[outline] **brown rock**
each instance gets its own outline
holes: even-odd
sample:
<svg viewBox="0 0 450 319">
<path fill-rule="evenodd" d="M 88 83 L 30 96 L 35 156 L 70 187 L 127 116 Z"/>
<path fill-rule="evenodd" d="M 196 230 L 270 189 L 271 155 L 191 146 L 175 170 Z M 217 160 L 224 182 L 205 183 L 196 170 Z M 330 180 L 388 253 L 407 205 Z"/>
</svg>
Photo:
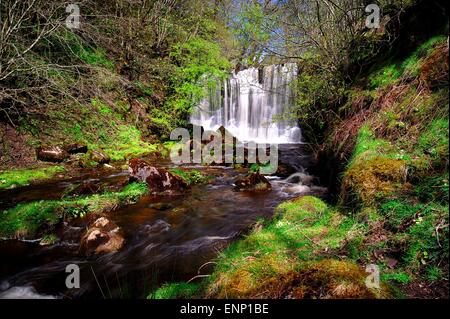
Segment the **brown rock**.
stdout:
<svg viewBox="0 0 450 319">
<path fill-rule="evenodd" d="M 64 150 L 70 154 L 86 153 L 88 151 L 88 147 L 86 145 L 79 143 L 71 143 L 73 144 L 66 145 L 64 146 Z"/>
<path fill-rule="evenodd" d="M 116 252 L 122 248 L 124 244 L 124 239 L 120 231 L 120 228 L 114 223 L 104 217 L 101 217 L 94 221 L 81 240 L 80 251 L 87 255 Z"/>
<path fill-rule="evenodd" d="M 296 169 L 291 166 L 287 164 L 281 163 L 279 163 L 277 169 L 277 171 L 273 174 L 271 175 L 274 175 L 282 177 L 288 177 L 295 173 L 296 171 Z"/>
<path fill-rule="evenodd" d="M 245 176 L 241 176 L 236 179 L 234 185 L 235 183 L 234 189 L 237 191 L 267 191 L 271 190 L 271 185 L 269 181 L 262 175 L 258 173 L 251 173 Z"/>
<path fill-rule="evenodd" d="M 149 191 L 152 193 L 162 193 L 160 192 L 177 193 L 183 191 L 189 187 L 188 185 L 181 177 L 174 175 L 168 171 L 162 168 L 157 168 L 144 161 L 140 159 L 132 159 L 129 163 L 129 168 L 130 176 L 134 179 L 142 182 L 146 182 L 149 187 Z"/>
<path fill-rule="evenodd" d="M 65 150 L 58 146 L 42 146 L 37 149 L 36 153 L 38 160 L 52 162 L 61 162 L 65 160 L 65 159 L 69 157 L 69 155 Z"/>
</svg>

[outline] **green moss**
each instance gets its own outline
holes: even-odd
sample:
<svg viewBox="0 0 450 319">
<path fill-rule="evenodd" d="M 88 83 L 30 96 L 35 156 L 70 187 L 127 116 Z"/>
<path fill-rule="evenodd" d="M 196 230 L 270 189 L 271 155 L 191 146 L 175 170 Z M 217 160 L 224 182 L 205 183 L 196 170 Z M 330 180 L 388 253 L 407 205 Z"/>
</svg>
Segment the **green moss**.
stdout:
<svg viewBox="0 0 450 319">
<path fill-rule="evenodd" d="M 357 138 L 352 156 L 347 167 L 351 167 L 358 160 L 367 160 L 386 153 L 390 151 L 392 147 L 389 142 L 382 139 L 375 138 L 373 133 L 369 125 L 365 125 L 361 127 L 358 133 Z"/>
<path fill-rule="evenodd" d="M 192 298 L 199 289 L 199 285 L 194 283 L 187 283 L 181 282 L 179 283 L 173 283 L 165 284 L 147 297 L 149 299 L 187 299 Z"/>
<path fill-rule="evenodd" d="M 407 233 L 409 237 L 409 246 L 405 258 L 405 262 L 413 269 L 420 270 L 424 268 L 428 269 L 431 266 L 435 266 L 444 262 L 448 262 L 449 242 L 448 238 L 449 234 L 448 230 L 449 214 L 448 206 L 432 205 L 428 205 L 421 211 L 419 216 L 414 220 L 414 224 L 408 229 Z"/>
<path fill-rule="evenodd" d="M 313 260 L 320 260 L 322 255 L 327 251 L 341 248 L 344 244 L 345 240 L 350 238 L 358 232 L 358 227 L 354 219 L 344 216 L 333 210 L 328 208 L 324 202 L 317 198 L 309 196 L 305 196 L 296 200 L 283 203 L 279 205 L 276 211 L 276 218 L 261 229 L 257 228 L 244 239 L 233 244 L 221 254 L 214 272 L 209 281 L 208 293 L 215 296 L 242 297 L 247 297 L 261 290 L 262 285 L 275 277 L 286 275 L 291 272 L 295 272 L 303 267 L 305 262 Z"/>
<path fill-rule="evenodd" d="M 402 74 L 402 72 L 401 68 L 398 64 L 394 63 L 389 65 L 388 65 L 373 73 L 369 76 L 369 81 L 372 88 L 375 88 L 385 86 L 396 81 Z"/>
<path fill-rule="evenodd" d="M 431 53 L 432 49 L 439 43 L 447 40 L 447 36 L 440 35 L 429 39 L 429 40 L 419 46 L 415 51 L 402 61 L 397 60 L 393 61 L 391 60 L 378 69 L 371 73 L 368 78 L 371 89 L 372 88 L 384 87 L 395 82 L 404 75 L 415 77 L 419 74 L 421 59 Z"/>
<path fill-rule="evenodd" d="M 426 153 L 431 159 L 434 164 L 439 164 L 441 161 L 443 159 L 448 161 L 449 145 L 449 123 L 448 118 L 433 120 L 427 128 L 423 132 L 419 137 L 418 145 L 418 150 Z"/>
<path fill-rule="evenodd" d="M 133 157 L 140 156 L 154 152 L 156 152 L 158 148 L 158 144 L 152 144 L 142 141 L 140 131 L 136 128 L 132 126 L 124 125 L 120 125 L 115 135 L 115 141 L 110 143 L 103 148 L 106 154 L 110 156 L 111 160 L 115 161 L 117 160 L 121 160 Z"/>
<path fill-rule="evenodd" d="M 433 281 L 441 280 L 446 278 L 446 275 L 444 271 L 440 268 L 436 266 L 429 266 L 427 269 L 427 274 L 426 276 L 428 280 Z"/>
<path fill-rule="evenodd" d="M 41 201 L 20 204 L 13 208 L 5 210 L 1 212 L 0 225 L 0 237 L 6 237 L 25 238 L 29 239 L 52 231 L 57 224 L 61 221 L 64 216 L 70 217 L 83 217 L 89 213 L 99 213 L 115 209 L 117 206 L 127 204 L 135 201 L 148 191 L 146 184 L 140 183 L 133 183 L 125 187 L 122 191 L 114 193 L 108 192 L 101 194 L 97 194 L 85 197 L 69 199 Z"/>
<path fill-rule="evenodd" d="M 10 188 L 15 185 L 16 186 L 22 186 L 27 185 L 38 180 L 43 180 L 51 178 L 56 174 L 64 171 L 64 167 L 60 166 L 53 166 L 51 167 L 35 169 L 12 170 L 0 172 L 0 189 Z"/>
<path fill-rule="evenodd" d="M 105 115 L 112 114 L 113 112 L 109 106 L 100 100 L 96 98 L 95 98 L 91 100 L 91 103 L 94 108 L 97 108 L 100 113 L 100 114 Z"/>
<path fill-rule="evenodd" d="M 447 40 L 447 36 L 441 35 L 433 37 L 428 40 L 422 44 L 408 57 L 401 63 L 401 70 L 411 76 L 417 76 L 419 73 L 421 58 L 425 57 L 431 53 L 433 48 L 438 44 L 443 42 Z"/>
<path fill-rule="evenodd" d="M 380 275 L 380 279 L 383 281 L 393 281 L 397 283 L 401 283 L 406 284 L 410 282 L 411 282 L 411 276 L 408 274 L 404 272 L 397 272 L 393 273 L 383 273 Z"/>
<path fill-rule="evenodd" d="M 116 123 L 117 117 L 117 112 L 104 103 L 97 99 L 92 99 L 91 104 L 98 110 L 99 114 L 95 116 L 91 114 L 85 116 L 82 122 L 77 123 L 71 126 L 65 128 L 65 132 L 70 138 L 70 140 L 86 143 L 89 149 L 102 150 L 114 161 L 124 160 L 131 157 L 140 156 L 157 151 L 159 145 L 149 143 L 142 140 L 141 133 L 135 126 L 124 124 L 120 124 Z M 99 121 L 98 116 L 104 117 Z"/>
<path fill-rule="evenodd" d="M 350 207 L 369 207 L 376 203 L 376 199 L 388 196 L 397 191 L 402 189 L 403 185 L 406 181 L 407 173 L 407 166 L 410 156 L 402 152 L 397 151 L 396 147 L 386 140 L 376 138 L 368 125 L 365 125 L 359 130 L 354 150 L 351 159 L 343 176 L 341 191 L 341 204 Z"/>
<path fill-rule="evenodd" d="M 187 183 L 190 185 L 197 184 L 202 184 L 207 182 L 209 178 L 208 177 L 203 175 L 200 171 L 196 170 L 184 170 L 177 168 L 171 168 L 170 171 L 171 173 L 180 177 Z"/>
<path fill-rule="evenodd" d="M 57 224 L 61 217 L 61 212 L 56 211 L 59 207 L 58 202 L 46 201 L 41 201 L 25 204 L 20 204 L 13 208 L 2 212 L 2 217 L 0 223 L 0 237 L 27 237 L 31 235 L 32 238 L 36 234 L 43 228 L 52 228 Z"/>
<path fill-rule="evenodd" d="M 375 204 L 377 199 L 386 197 L 403 188 L 403 184 L 406 180 L 407 165 L 405 161 L 398 159 L 393 159 L 380 156 L 367 160 L 360 160 L 344 173 L 341 194 L 341 200 L 343 205 L 360 207 L 363 206 L 369 207 Z"/>
<path fill-rule="evenodd" d="M 407 221 L 413 219 L 418 212 L 422 211 L 424 205 L 414 205 L 403 201 L 397 200 L 391 200 L 381 205 L 379 211 L 384 216 L 386 221 L 389 226 L 393 228 L 397 228 Z"/>
<path fill-rule="evenodd" d="M 107 103 L 98 96 L 94 96 L 88 104 L 78 104 L 67 106 L 64 113 L 54 109 L 51 114 L 55 122 L 55 127 L 47 134 L 51 134 L 53 139 L 63 140 L 66 143 L 80 142 L 86 144 L 90 150 L 100 150 L 107 154 L 114 161 L 118 161 L 127 159 L 131 157 L 142 156 L 157 151 L 159 145 L 147 142 L 142 137 L 141 130 L 133 124 L 128 123 L 126 119 L 130 111 L 124 109 L 123 101 L 119 100 L 114 103 Z M 53 136 L 56 132 L 62 132 L 61 136 Z"/>
</svg>

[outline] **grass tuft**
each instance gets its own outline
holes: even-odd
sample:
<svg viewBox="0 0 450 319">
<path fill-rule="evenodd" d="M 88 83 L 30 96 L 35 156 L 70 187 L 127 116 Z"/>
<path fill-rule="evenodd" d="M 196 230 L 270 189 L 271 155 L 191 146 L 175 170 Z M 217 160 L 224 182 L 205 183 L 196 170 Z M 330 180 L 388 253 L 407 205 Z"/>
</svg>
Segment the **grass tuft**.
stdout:
<svg viewBox="0 0 450 319">
<path fill-rule="evenodd" d="M 199 285 L 194 283 L 187 283 L 181 282 L 179 283 L 171 283 L 165 284 L 149 295 L 146 299 L 188 299 L 193 297 L 199 289 Z"/>
</svg>

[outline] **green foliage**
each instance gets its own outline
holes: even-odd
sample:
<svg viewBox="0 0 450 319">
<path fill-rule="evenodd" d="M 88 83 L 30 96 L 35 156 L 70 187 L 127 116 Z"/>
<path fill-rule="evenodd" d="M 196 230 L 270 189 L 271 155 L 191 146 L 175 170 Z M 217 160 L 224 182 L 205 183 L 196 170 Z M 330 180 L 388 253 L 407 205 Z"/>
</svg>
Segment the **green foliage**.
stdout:
<svg viewBox="0 0 450 319">
<path fill-rule="evenodd" d="M 166 103 L 165 110 L 170 110 L 170 114 L 177 114 L 176 118 L 182 118 L 187 116 L 191 111 L 193 106 L 197 104 L 207 94 L 208 90 L 214 90 L 218 79 L 223 79 L 226 75 L 228 70 L 231 66 L 227 59 L 222 56 L 220 48 L 218 44 L 199 37 L 192 37 L 186 42 L 174 45 L 170 54 L 171 58 L 179 65 L 173 74 L 170 79 L 173 95 Z M 169 115 L 166 119 L 170 122 L 173 122 Z M 161 118 L 165 117 L 156 117 L 156 119 Z"/>
<path fill-rule="evenodd" d="M 427 279 L 431 281 L 435 281 L 444 279 L 448 279 L 444 273 L 442 269 L 436 266 L 429 266 L 427 269 Z"/>
<path fill-rule="evenodd" d="M 389 65 L 384 67 L 378 71 L 374 73 L 369 76 L 369 81 L 371 85 L 372 88 L 380 87 L 385 86 L 396 81 L 402 74 L 402 71 L 397 64 L 391 64 Z"/>
<path fill-rule="evenodd" d="M 92 98 L 94 99 L 91 99 L 91 103 L 94 108 L 97 108 L 101 115 L 108 115 L 113 113 L 113 112 L 109 106 L 100 100 L 96 98 Z"/>
<path fill-rule="evenodd" d="M 241 2 L 240 5 L 239 11 L 233 21 L 235 24 L 233 31 L 234 35 L 241 46 L 244 53 L 242 57 L 242 64 L 250 66 L 260 62 L 263 57 L 263 46 L 267 44 L 272 38 L 272 32 L 269 30 L 274 30 L 276 27 L 274 19 L 270 19 L 269 13 L 265 11 L 262 5 L 257 2 L 249 3 Z"/>
<path fill-rule="evenodd" d="M 58 211 L 59 206 L 57 202 L 53 201 L 40 201 L 36 202 L 20 204 L 13 208 L 8 210 L 4 210 L 1 214 L 0 225 L 0 237 L 19 237 L 33 238 L 41 231 L 46 229 L 52 229 L 59 221 L 61 217 L 61 211 Z"/>
<path fill-rule="evenodd" d="M 271 169 L 270 163 L 269 162 L 264 164 L 258 163 L 254 163 L 250 166 L 249 171 L 251 173 L 256 173 L 263 172 L 265 168 L 266 169 Z"/>
<path fill-rule="evenodd" d="M 134 83 L 136 84 L 135 85 L 142 93 L 142 94 L 150 97 L 154 94 L 153 93 L 152 87 L 139 81 L 138 81 Z"/>
<path fill-rule="evenodd" d="M 199 285 L 194 283 L 187 283 L 181 282 L 179 283 L 171 283 L 165 284 L 147 297 L 147 299 L 187 299 L 192 298 L 199 289 Z"/>
<path fill-rule="evenodd" d="M 51 178 L 58 173 L 63 172 L 64 168 L 60 166 L 52 166 L 52 167 L 33 169 L 12 170 L 6 171 L 0 171 L 0 189 L 10 188 L 14 186 L 22 186 L 27 185 L 31 182 L 39 180 L 43 180 Z"/>
<path fill-rule="evenodd" d="M 419 72 L 420 63 L 420 59 L 427 56 L 437 44 L 447 41 L 447 36 L 441 35 L 432 37 L 418 47 L 409 57 L 402 62 L 401 67 L 402 71 L 410 76 L 417 76 Z"/>
<path fill-rule="evenodd" d="M 173 128 L 177 127 L 177 118 L 172 115 L 171 113 L 164 110 L 155 108 L 156 109 L 152 109 L 150 115 L 152 123 L 158 127 L 159 131 L 160 133 L 161 131 L 161 139 L 164 140 L 168 139 Z"/>
<path fill-rule="evenodd" d="M 140 130 L 136 127 L 121 120 L 123 110 L 120 105 L 109 105 L 97 97 L 91 99 L 90 107 L 78 107 L 83 114 L 80 118 L 73 118 L 74 124 L 68 125 L 67 119 L 71 114 L 65 116 L 61 120 L 60 124 L 63 128 L 65 134 L 65 138 L 70 142 L 76 141 L 86 144 L 90 150 L 102 150 L 114 161 L 118 161 L 137 156 L 148 154 L 156 151 L 158 146 L 144 141 L 142 139 Z"/>
<path fill-rule="evenodd" d="M 136 128 L 132 126 L 124 125 L 120 125 L 117 132 L 115 136 L 116 140 L 103 148 L 106 153 L 110 156 L 112 160 L 122 160 L 128 158 L 139 156 L 151 153 L 157 151 L 158 146 L 156 144 L 152 144 L 142 141 L 140 131 Z"/>
<path fill-rule="evenodd" d="M 335 72 L 326 67 L 317 68 L 317 65 L 323 65 L 323 57 L 315 53 L 307 52 L 302 55 L 302 62 L 299 66 L 302 71 L 300 71 L 297 78 L 291 85 L 296 94 L 295 105 L 290 116 L 294 115 L 302 124 L 302 128 L 309 137 L 316 138 L 318 132 L 323 132 L 331 116 L 335 117 L 332 107 L 333 103 L 337 105 L 343 99 L 346 87 L 345 81 Z"/>
<path fill-rule="evenodd" d="M 113 70 L 115 66 L 114 62 L 108 59 L 104 48 L 93 48 L 85 44 L 78 36 L 71 32 L 67 32 L 63 35 L 66 37 L 67 44 L 71 49 L 72 51 L 80 60 L 89 65 L 97 66 L 101 66 L 106 68 L 110 70 Z"/>
</svg>

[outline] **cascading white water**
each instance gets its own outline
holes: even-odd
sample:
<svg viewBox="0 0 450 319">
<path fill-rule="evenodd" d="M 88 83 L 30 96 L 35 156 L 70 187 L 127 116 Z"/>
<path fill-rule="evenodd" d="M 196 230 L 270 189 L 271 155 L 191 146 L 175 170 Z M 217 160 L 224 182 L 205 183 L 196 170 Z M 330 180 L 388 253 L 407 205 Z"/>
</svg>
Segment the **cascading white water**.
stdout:
<svg viewBox="0 0 450 319">
<path fill-rule="evenodd" d="M 297 75 L 297 66 L 293 62 L 282 65 L 275 65 L 264 67 L 263 69 L 251 68 L 232 74 L 228 79 L 217 85 L 214 89 L 210 89 L 209 96 L 202 101 L 193 112 L 190 120 L 193 125 L 203 126 L 205 130 L 216 130 L 222 125 L 241 141 L 254 141 L 260 143 L 299 143 L 301 139 L 301 130 L 293 120 L 275 118 L 287 113 L 294 103 L 294 91 L 291 86 L 291 82 Z"/>
</svg>

